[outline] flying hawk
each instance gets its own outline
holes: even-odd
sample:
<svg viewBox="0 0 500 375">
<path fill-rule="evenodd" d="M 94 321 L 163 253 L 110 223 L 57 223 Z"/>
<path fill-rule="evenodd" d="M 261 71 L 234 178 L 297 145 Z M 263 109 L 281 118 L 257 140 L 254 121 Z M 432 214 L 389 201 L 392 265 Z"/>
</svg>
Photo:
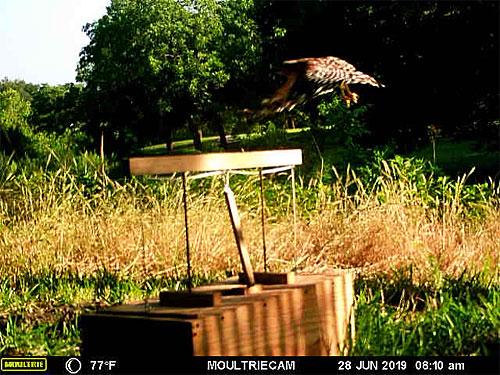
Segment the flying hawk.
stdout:
<svg viewBox="0 0 500 375">
<path fill-rule="evenodd" d="M 367 84 L 378 87 L 386 87 L 368 74 L 359 71 L 351 64 L 337 57 L 329 56 L 328 57 L 312 58 L 304 58 L 293 60 L 283 61 L 284 69 L 280 72 L 288 78 L 285 84 L 278 88 L 272 97 L 262 100 L 263 109 L 260 114 L 263 115 L 268 115 L 287 110 L 292 110 L 296 105 L 317 97 L 331 92 L 339 86 L 341 96 L 348 106 L 352 102 L 356 103 L 359 97 L 356 93 L 351 92 L 348 86 L 350 84 Z"/>
</svg>

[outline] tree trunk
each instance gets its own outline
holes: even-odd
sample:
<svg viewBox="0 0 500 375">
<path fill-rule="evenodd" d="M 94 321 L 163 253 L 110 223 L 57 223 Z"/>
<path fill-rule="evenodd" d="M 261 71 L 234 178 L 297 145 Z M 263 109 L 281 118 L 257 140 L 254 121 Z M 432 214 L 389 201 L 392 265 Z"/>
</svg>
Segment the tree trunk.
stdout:
<svg viewBox="0 0 500 375">
<path fill-rule="evenodd" d="M 218 118 L 217 117 L 214 121 L 214 126 L 215 126 L 220 138 L 220 146 L 225 149 L 226 151 L 228 147 L 225 130 L 221 120 Z"/>
<path fill-rule="evenodd" d="M 189 118 L 188 121 L 190 130 L 191 130 L 193 137 L 194 146 L 196 150 L 202 150 L 202 133 L 201 129 L 197 123 L 191 118 Z"/>
<path fill-rule="evenodd" d="M 168 123 L 169 119 L 168 117 L 167 117 L 162 113 L 161 112 L 158 118 L 158 134 L 160 137 L 165 139 L 165 143 L 168 154 L 169 152 L 170 154 L 173 150 L 173 128 L 167 125 L 172 125 L 172 122 Z"/>
<path fill-rule="evenodd" d="M 170 129 L 167 130 L 166 140 L 166 144 L 167 152 L 169 153 L 173 152 L 174 147 L 173 146 L 172 137 L 172 133 Z"/>
<path fill-rule="evenodd" d="M 167 127 L 164 131 L 165 131 L 166 143 L 167 152 L 169 153 L 173 152 L 174 148 L 173 143 L 172 137 L 173 139 L 173 130 L 171 127 Z M 163 120 L 161 120 L 163 126 Z"/>
</svg>

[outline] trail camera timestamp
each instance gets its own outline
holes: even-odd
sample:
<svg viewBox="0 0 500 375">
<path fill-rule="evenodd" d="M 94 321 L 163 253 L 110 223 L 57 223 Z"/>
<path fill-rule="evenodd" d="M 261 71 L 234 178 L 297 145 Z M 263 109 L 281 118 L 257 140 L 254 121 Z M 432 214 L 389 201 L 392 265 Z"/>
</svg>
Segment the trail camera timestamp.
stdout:
<svg viewBox="0 0 500 375">
<path fill-rule="evenodd" d="M 338 370 L 340 374 L 343 371 L 350 373 L 356 371 L 389 371 L 393 372 L 395 371 L 399 371 L 403 372 L 408 369 L 407 361 L 403 360 L 393 360 L 371 359 L 359 359 L 355 360 L 338 360 Z"/>
<path fill-rule="evenodd" d="M 465 374 L 467 369 L 466 362 L 454 361 L 443 358 L 428 358 L 410 357 L 402 359 L 372 358 L 354 358 L 337 361 L 337 368 L 338 374 L 366 373 L 375 374 L 391 373 L 392 374 L 407 374 L 432 373 L 437 372 L 451 374 Z"/>
</svg>

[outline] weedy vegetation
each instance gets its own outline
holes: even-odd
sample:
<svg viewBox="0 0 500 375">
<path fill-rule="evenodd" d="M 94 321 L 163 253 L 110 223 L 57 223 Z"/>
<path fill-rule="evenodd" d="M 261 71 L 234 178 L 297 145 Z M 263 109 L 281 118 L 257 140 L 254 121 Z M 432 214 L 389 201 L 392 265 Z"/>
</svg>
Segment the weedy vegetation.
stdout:
<svg viewBox="0 0 500 375">
<path fill-rule="evenodd" d="M 447 177 L 427 161 L 375 152 L 363 166 L 336 168 L 328 162 L 328 150 L 322 150 L 312 142 L 305 150 L 304 166 L 298 169 L 296 186 L 298 216 L 295 228 L 293 224 L 291 187 L 288 174 L 275 175 L 265 179 L 268 267 L 274 271 L 300 270 L 322 272 L 337 268 L 355 268 L 359 274 L 356 284 L 356 337 L 351 346 L 351 355 L 486 355 L 497 349 L 500 320 L 499 250 L 500 246 L 500 190 L 493 180 L 478 184 L 467 184 L 468 174 L 455 178 Z M 186 289 L 185 246 L 181 183 L 175 176 L 162 179 L 145 178 L 113 179 L 105 171 L 117 167 L 105 164 L 94 154 L 68 154 L 53 147 L 47 149 L 44 163 L 36 165 L 6 157 L 0 158 L 0 354 L 71 355 L 79 353 L 78 315 L 102 306 L 155 297 L 161 289 Z M 190 181 L 189 212 L 194 282 L 198 285 L 235 274 L 240 267 L 232 232 L 222 193 L 223 181 L 221 177 Z M 263 269 L 258 181 L 256 177 L 234 176 L 230 181 L 239 204 L 253 262 L 257 269 Z"/>
<path fill-rule="evenodd" d="M 80 349 L 79 315 L 100 307 L 156 297 L 161 289 L 186 289 L 185 235 L 180 178 L 125 178 L 119 163 L 124 156 L 211 151 L 227 151 L 302 147 L 305 162 L 296 170 L 297 216 L 293 221 L 291 180 L 288 173 L 266 176 L 264 184 L 268 270 L 324 273 L 336 268 L 357 270 L 355 339 L 348 348 L 353 355 L 498 355 L 500 324 L 500 223 L 498 78 L 498 39 L 498 2 L 421 2 L 411 7 L 402 2 L 317 2 L 295 1 L 292 8 L 280 1 L 234 0 L 157 0 L 117 1 L 109 1 L 105 16 L 82 27 L 90 42 L 82 49 L 76 71 L 78 84 L 43 85 L 0 79 L 0 355 L 79 355 Z M 198 285 L 233 276 L 241 267 L 222 191 L 222 176 L 189 181 L 189 222 L 194 283 Z M 382 90 L 354 86 L 361 100 L 348 106 L 334 91 L 327 96 L 307 84 L 300 75 L 288 96 L 293 79 L 285 83 L 278 73 L 284 60 L 330 53 L 322 39 L 314 36 L 322 31 L 343 37 L 339 42 L 345 58 L 386 85 Z M 236 175 L 231 178 L 254 268 L 263 271 L 259 177 Z M 261 101 L 281 85 L 273 99 L 295 100 L 309 90 L 308 100 L 292 109 L 264 117 Z M 344 76 L 333 70 L 313 69 L 327 81 Z"/>
</svg>

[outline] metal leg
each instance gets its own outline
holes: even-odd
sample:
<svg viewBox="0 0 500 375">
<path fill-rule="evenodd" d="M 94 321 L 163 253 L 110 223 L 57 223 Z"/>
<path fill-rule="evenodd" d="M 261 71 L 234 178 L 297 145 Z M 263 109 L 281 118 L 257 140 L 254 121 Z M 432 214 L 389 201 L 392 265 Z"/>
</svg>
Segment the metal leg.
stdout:
<svg viewBox="0 0 500 375">
<path fill-rule="evenodd" d="M 261 207 L 261 217 L 262 235 L 263 245 L 264 267 L 264 272 L 267 272 L 267 249 L 266 244 L 265 223 L 265 205 L 264 200 L 263 183 L 263 179 L 262 168 L 259 168 L 260 185 Z"/>
<path fill-rule="evenodd" d="M 297 238 L 296 207 L 296 203 L 295 182 L 295 177 L 294 168 L 293 166 L 291 170 L 292 190 L 292 198 L 293 214 L 293 218 L 294 238 L 294 245 L 295 257 L 297 254 Z"/>
<path fill-rule="evenodd" d="M 191 272 L 190 255 L 189 239 L 188 226 L 188 217 L 187 194 L 187 183 L 186 172 L 183 172 L 182 176 L 183 186 L 183 200 L 184 206 L 185 226 L 186 248 L 187 267 L 188 287 L 189 292 L 191 292 L 192 286 Z"/>
</svg>

